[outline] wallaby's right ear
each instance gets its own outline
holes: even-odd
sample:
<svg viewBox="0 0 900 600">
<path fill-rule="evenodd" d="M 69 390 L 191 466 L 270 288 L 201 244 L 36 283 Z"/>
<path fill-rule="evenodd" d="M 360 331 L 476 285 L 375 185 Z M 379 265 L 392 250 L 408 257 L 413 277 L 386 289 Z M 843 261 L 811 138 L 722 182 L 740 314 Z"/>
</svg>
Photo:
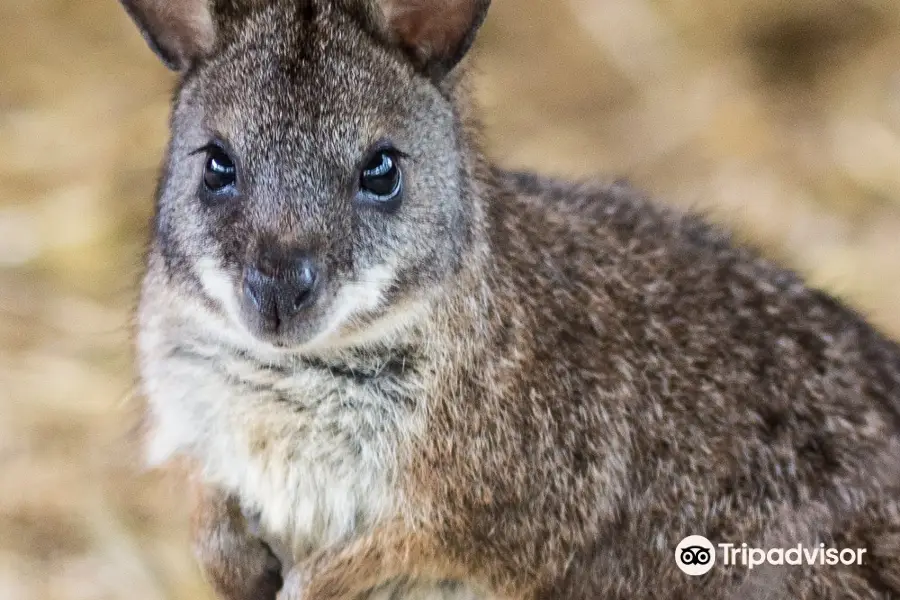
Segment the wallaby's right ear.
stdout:
<svg viewBox="0 0 900 600">
<path fill-rule="evenodd" d="M 199 57 L 211 51 L 215 40 L 214 26 L 209 4 L 210 0 L 120 0 L 125 9 L 137 25 L 145 39 L 153 50 L 170 69 L 184 71 Z"/>
<path fill-rule="evenodd" d="M 466 54 L 486 16 L 492 0 L 375 0 L 375 4 L 380 10 L 390 38 L 402 47 L 418 67 L 433 77 L 440 78 L 447 74 Z"/>
</svg>

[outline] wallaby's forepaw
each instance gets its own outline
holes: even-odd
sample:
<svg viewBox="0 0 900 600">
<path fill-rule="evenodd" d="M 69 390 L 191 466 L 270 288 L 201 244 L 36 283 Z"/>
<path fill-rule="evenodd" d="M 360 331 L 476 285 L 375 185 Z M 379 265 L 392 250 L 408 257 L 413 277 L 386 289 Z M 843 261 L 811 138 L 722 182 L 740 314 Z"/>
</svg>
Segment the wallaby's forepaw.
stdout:
<svg viewBox="0 0 900 600">
<path fill-rule="evenodd" d="M 280 561 L 264 541 L 222 524 L 210 537 L 209 542 L 197 545 L 196 551 L 207 578 L 221 600 L 275 600 L 283 582 Z"/>
</svg>

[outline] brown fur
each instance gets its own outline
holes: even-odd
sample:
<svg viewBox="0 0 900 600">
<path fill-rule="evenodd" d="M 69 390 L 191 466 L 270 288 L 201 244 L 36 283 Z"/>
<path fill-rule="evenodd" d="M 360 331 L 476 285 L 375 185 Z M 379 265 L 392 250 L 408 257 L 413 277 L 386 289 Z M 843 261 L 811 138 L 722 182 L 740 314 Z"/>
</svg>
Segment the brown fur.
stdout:
<svg viewBox="0 0 900 600">
<path fill-rule="evenodd" d="M 888 598 L 900 595 L 900 349 L 849 309 L 695 218 L 662 209 L 624 185 L 570 184 L 494 168 L 483 155 L 462 71 L 448 72 L 470 43 L 487 3 L 474 0 L 445 3 L 443 19 L 423 21 L 422 1 L 213 0 L 216 49 L 193 57 L 180 85 L 140 318 L 141 370 L 155 428 L 149 439 L 156 459 L 189 454 L 212 490 L 198 510 L 198 552 L 223 598 L 271 598 L 270 553 L 246 527 L 231 497 L 259 515 L 263 537 L 288 549 L 285 597 L 326 600 L 387 593 L 416 597 L 549 599 L 640 598 Z M 315 305 L 272 338 L 259 334 L 240 294 L 243 268 L 267 247 L 302 247 L 322 260 L 327 277 Z M 768 567 L 755 571 L 718 565 L 704 577 L 687 577 L 674 564 L 674 547 L 688 534 L 764 547 L 819 543 L 868 549 L 860 567 Z M 368 146 L 386 136 L 406 152 L 404 203 L 390 216 L 355 203 L 346 188 Z M 202 160 L 190 154 L 212 135 L 225 137 L 246 175 L 238 197 L 215 205 L 197 199 Z"/>
</svg>

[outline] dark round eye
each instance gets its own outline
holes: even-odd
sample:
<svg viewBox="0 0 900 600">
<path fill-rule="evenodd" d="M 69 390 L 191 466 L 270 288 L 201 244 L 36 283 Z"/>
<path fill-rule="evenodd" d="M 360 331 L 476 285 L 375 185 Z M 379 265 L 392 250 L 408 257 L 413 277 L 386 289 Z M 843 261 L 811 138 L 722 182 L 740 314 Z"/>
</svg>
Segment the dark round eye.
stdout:
<svg viewBox="0 0 900 600">
<path fill-rule="evenodd" d="M 402 174 L 394 153 L 389 150 L 383 150 L 376 153 L 362 171 L 360 179 L 360 189 L 368 198 L 378 202 L 388 202 L 397 198 L 400 194 L 402 186 Z"/>
<path fill-rule="evenodd" d="M 207 156 L 207 160 L 203 178 L 205 187 L 212 192 L 218 192 L 234 185 L 236 178 L 236 171 L 234 163 L 230 157 L 220 148 L 213 146 L 208 149 Z"/>
</svg>

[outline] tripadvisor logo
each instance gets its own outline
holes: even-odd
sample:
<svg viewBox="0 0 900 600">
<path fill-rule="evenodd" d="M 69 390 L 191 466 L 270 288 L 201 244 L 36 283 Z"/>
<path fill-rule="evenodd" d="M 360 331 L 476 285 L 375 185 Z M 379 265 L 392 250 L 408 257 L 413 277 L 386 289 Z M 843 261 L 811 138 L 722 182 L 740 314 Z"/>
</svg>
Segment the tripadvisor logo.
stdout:
<svg viewBox="0 0 900 600">
<path fill-rule="evenodd" d="M 676 548 L 675 552 L 676 564 L 683 572 L 689 575 L 694 576 L 702 575 L 711 570 L 715 563 L 716 557 L 715 549 L 712 543 L 705 537 L 697 535 L 692 535 L 683 539 Z"/>
<path fill-rule="evenodd" d="M 826 547 L 824 543 L 809 547 L 801 544 L 788 548 L 776 548 L 766 549 L 750 547 L 746 544 L 720 543 L 714 546 L 707 538 L 697 535 L 692 535 L 683 539 L 675 549 L 676 565 L 685 573 L 692 576 L 703 575 L 712 569 L 716 562 L 716 554 L 721 553 L 722 564 L 726 566 L 738 566 L 750 569 L 763 565 L 781 566 L 786 565 L 827 566 L 846 565 L 862 565 L 866 549 L 842 548 Z"/>
</svg>

